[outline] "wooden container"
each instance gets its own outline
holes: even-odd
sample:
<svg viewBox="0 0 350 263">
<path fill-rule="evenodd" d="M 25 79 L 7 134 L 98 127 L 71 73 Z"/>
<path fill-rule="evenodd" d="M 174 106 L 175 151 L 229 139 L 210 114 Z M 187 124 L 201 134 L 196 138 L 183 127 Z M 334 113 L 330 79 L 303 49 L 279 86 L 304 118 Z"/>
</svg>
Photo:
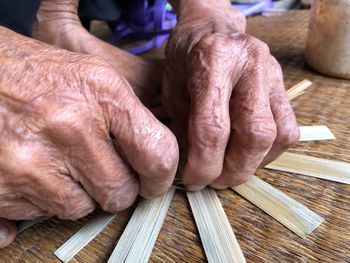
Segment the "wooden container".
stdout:
<svg viewBox="0 0 350 263">
<path fill-rule="evenodd" d="M 312 6 L 310 16 L 306 52 L 306 58 L 307 62 L 311 67 L 320 72 L 327 75 L 343 78 L 350 79 L 350 0 L 315 0 Z"/>
</svg>

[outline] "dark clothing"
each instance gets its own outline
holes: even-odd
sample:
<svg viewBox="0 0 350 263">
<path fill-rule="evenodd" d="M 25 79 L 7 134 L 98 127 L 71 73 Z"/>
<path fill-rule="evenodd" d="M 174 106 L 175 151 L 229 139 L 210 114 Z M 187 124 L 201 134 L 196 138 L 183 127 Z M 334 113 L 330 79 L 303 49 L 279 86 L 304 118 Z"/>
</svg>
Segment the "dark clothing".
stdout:
<svg viewBox="0 0 350 263">
<path fill-rule="evenodd" d="M 4 26 L 17 32 L 24 35 L 30 36 L 32 32 L 32 27 L 35 17 L 37 11 L 41 0 L 0 0 L 0 25 Z"/>
<path fill-rule="evenodd" d="M 32 26 L 41 0 L 0 0 L 0 25 L 4 26 L 19 33 L 24 35 L 31 36 L 32 32 Z M 86 24 L 85 21 L 94 20 L 92 19 L 107 21 L 114 21 L 118 19 L 120 15 L 120 11 L 117 5 L 116 0 L 80 0 L 78 12 L 80 17 L 84 24 Z"/>
</svg>

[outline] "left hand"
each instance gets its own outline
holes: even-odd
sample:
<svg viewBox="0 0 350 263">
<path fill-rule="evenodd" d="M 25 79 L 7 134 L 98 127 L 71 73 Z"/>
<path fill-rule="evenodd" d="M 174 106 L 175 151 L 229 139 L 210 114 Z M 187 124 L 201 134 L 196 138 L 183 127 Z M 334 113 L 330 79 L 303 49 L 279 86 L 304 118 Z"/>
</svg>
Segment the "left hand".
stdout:
<svg viewBox="0 0 350 263">
<path fill-rule="evenodd" d="M 153 103 L 155 97 L 159 96 L 161 88 L 161 78 L 158 76 L 162 74 L 163 65 L 161 61 L 157 60 L 152 60 L 133 55 L 121 49 L 115 47 L 103 41 L 91 34 L 82 26 L 78 13 L 78 8 L 79 0 L 41 0 L 40 4 L 33 27 L 33 38 L 64 49 L 79 53 L 96 55 L 104 59 L 120 74 L 129 82 L 135 93 L 145 106 L 150 107 Z"/>
<path fill-rule="evenodd" d="M 239 12 L 229 6 L 217 8 L 195 7 L 188 5 L 179 14 L 179 21 L 166 47 L 166 66 L 163 81 L 163 102 L 175 125 L 175 132 L 180 142 L 187 143 L 187 158 L 183 173 L 183 182 L 190 191 L 200 190 L 207 185 L 220 189 L 240 184 L 246 181 L 262 163 L 270 162 L 276 158 L 299 138 L 299 132 L 295 116 L 286 96 L 281 68 L 277 61 L 270 53 L 267 45 L 255 38 L 244 33 L 245 19 Z"/>
</svg>

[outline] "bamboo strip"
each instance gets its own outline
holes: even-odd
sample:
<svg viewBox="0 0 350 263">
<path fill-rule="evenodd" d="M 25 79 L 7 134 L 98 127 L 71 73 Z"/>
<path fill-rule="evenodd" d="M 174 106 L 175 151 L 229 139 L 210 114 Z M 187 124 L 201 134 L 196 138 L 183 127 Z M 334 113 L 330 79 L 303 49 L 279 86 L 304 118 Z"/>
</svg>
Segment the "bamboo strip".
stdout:
<svg viewBox="0 0 350 263">
<path fill-rule="evenodd" d="M 264 167 L 265 168 L 294 173 L 310 176 L 337 182 L 341 183 L 350 184 L 350 164 L 348 163 L 337 161 L 319 158 L 306 155 L 295 154 L 293 153 L 285 152 L 277 159 L 271 163 Z"/>
<path fill-rule="evenodd" d="M 116 214 L 111 214 L 102 211 L 93 218 L 85 225 L 75 234 L 59 248 L 53 253 L 57 256 L 62 262 L 67 262 L 71 259 L 95 237 L 116 217 Z"/>
<path fill-rule="evenodd" d="M 350 154 L 339 153 L 329 152 L 320 151 L 314 150 L 303 149 L 289 148 L 289 151 L 304 152 L 302 153 L 308 152 L 306 153 L 311 153 L 324 155 L 331 156 L 338 156 L 343 157 L 350 158 Z"/>
<path fill-rule="evenodd" d="M 147 262 L 152 252 L 155 243 L 161 228 L 176 190 L 171 188 L 168 193 L 164 194 L 163 196 L 153 200 L 143 200 L 139 203 L 122 235 L 117 244 L 111 256 L 108 261 L 108 263 Z"/>
<path fill-rule="evenodd" d="M 40 223 L 50 218 L 48 217 L 44 216 L 31 220 L 26 220 L 20 221 L 17 225 L 17 233 L 20 233 L 25 230 L 36 224 Z"/>
<path fill-rule="evenodd" d="M 304 79 L 306 80 L 304 80 L 291 88 L 288 90 L 287 91 L 287 96 L 289 100 L 292 100 L 301 95 L 305 93 L 305 90 L 313 84 L 311 81 Z"/>
<path fill-rule="evenodd" d="M 252 176 L 248 182 L 231 188 L 281 223 L 300 237 L 304 238 L 320 225 L 324 220 L 323 218 L 292 198 L 275 188 L 271 185 L 255 176 Z"/>
<path fill-rule="evenodd" d="M 299 141 L 305 141 L 324 140 L 329 140 L 336 139 L 336 138 L 329 128 L 327 126 L 321 125 L 317 125 L 319 126 L 299 126 L 300 133 L 300 137 Z"/>
<path fill-rule="evenodd" d="M 201 238 L 208 262 L 233 262 L 235 263 L 246 262 L 236 238 L 216 193 L 214 189 L 206 188 L 201 191 L 195 192 L 187 192 L 187 194 L 190 204 Z"/>
</svg>

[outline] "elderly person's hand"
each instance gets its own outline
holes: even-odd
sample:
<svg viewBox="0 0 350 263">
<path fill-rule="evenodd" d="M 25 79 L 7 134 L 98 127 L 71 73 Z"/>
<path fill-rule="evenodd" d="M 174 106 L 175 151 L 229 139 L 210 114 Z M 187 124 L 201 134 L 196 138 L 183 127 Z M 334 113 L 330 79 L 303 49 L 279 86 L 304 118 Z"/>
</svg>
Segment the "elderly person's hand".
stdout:
<svg viewBox="0 0 350 263">
<path fill-rule="evenodd" d="M 67 219 L 76 219 L 89 213 L 95 208 L 95 200 L 104 210 L 115 212 L 130 206 L 138 194 L 147 198 L 153 198 L 167 191 L 173 181 L 178 161 L 178 148 L 175 136 L 146 109 L 136 96 L 127 81 L 102 59 L 94 56 L 77 54 L 62 50 L 19 35 L 0 26 L 0 217 L 11 220 L 28 219 L 44 216 L 56 216 Z M 14 239 L 13 230 L 8 221 L 0 220 L 0 248 L 5 246 Z M 6 237 L 6 231 L 13 233 Z"/>
<path fill-rule="evenodd" d="M 208 185 L 219 189 L 239 184 L 247 180 L 262 163 L 270 162 L 299 139 L 299 133 L 295 117 L 285 93 L 281 68 L 273 56 L 272 57 L 266 44 L 255 38 L 244 33 L 245 27 L 245 18 L 236 10 L 231 7 L 229 1 L 219 1 L 173 0 L 172 3 L 178 15 L 178 22 L 166 47 L 166 66 L 163 82 L 163 102 L 175 124 L 177 137 L 183 142 L 187 142 L 187 158 L 183 173 L 183 181 L 188 190 L 199 190 Z"/>
<path fill-rule="evenodd" d="M 148 106 L 152 105 L 153 99 L 160 95 L 161 85 L 161 78 L 163 66 L 160 61 L 147 59 L 133 55 L 121 49 L 115 47 L 99 39 L 90 33 L 82 26 L 78 13 L 78 0 L 41 0 L 40 6 L 36 16 L 36 20 L 33 27 L 33 38 L 74 52 L 96 55 L 103 58 L 128 81 L 133 88 L 135 93 L 141 100 L 144 105 Z"/>
</svg>

